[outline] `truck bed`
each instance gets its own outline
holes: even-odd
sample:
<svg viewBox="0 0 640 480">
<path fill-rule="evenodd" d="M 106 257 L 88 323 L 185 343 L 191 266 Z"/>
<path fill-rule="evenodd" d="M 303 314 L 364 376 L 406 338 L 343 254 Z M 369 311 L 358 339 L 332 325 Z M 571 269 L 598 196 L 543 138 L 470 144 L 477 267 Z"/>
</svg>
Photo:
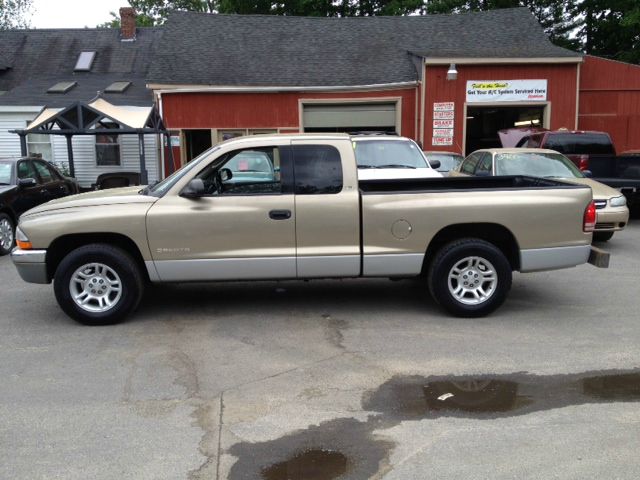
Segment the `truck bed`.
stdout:
<svg viewBox="0 0 640 480">
<path fill-rule="evenodd" d="M 534 189 L 563 188 L 571 189 L 578 188 L 589 188 L 583 186 L 575 185 L 552 179 L 517 175 L 513 176 L 501 176 L 479 177 L 474 176 L 464 177 L 451 177 L 428 179 L 403 179 L 381 180 L 359 180 L 359 186 L 363 194 L 372 193 L 424 192 L 470 190 L 511 190 Z"/>
</svg>

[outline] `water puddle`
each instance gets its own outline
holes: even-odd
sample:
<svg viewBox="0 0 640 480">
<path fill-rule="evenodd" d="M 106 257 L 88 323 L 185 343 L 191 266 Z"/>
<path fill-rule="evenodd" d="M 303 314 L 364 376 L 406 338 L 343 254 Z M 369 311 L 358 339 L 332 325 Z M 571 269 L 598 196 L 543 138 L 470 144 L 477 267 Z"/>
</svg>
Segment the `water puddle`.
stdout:
<svg viewBox="0 0 640 480">
<path fill-rule="evenodd" d="M 440 377 L 396 376 L 374 391 L 365 396 L 363 407 L 402 419 L 423 418 L 433 418 L 441 416 L 458 416 L 482 418 L 504 417 L 581 404 L 632 401 L 640 401 L 640 372 L 635 372 L 597 375 L 586 374 L 546 376 L 529 375 L 524 373 L 495 376 L 460 376 Z"/>
<path fill-rule="evenodd" d="M 461 417 L 482 420 L 528 414 L 533 412 L 586 404 L 604 404 L 618 402 L 640 402 L 640 369 L 623 371 L 588 372 L 566 375 L 536 375 L 521 373 L 501 375 L 395 376 L 375 389 L 364 394 L 362 398 L 362 410 L 372 412 L 366 421 L 359 421 L 352 418 L 340 418 L 320 423 L 271 441 L 238 443 L 227 451 L 238 459 L 229 473 L 229 479 L 302 480 L 365 479 L 381 475 L 389 469 L 388 458 L 395 444 L 382 436 L 385 430 L 405 421 L 431 419 L 442 417 Z"/>
<path fill-rule="evenodd" d="M 319 449 L 302 452 L 285 461 L 277 463 L 267 468 L 263 469 L 261 477 L 265 480 L 332 480 L 337 478 L 346 472 L 348 463 L 347 458 L 342 453 L 334 451 L 322 450 Z"/>
<path fill-rule="evenodd" d="M 324 422 L 273 440 L 252 443 L 248 442 L 239 443 L 229 448 L 229 453 L 238 459 L 229 472 L 229 479 L 298 480 L 366 479 L 373 477 L 386 464 L 389 453 L 394 446 L 393 442 L 371 434 L 379 425 L 376 417 L 371 416 L 368 421 L 363 422 L 350 418 L 341 418 Z"/>
</svg>

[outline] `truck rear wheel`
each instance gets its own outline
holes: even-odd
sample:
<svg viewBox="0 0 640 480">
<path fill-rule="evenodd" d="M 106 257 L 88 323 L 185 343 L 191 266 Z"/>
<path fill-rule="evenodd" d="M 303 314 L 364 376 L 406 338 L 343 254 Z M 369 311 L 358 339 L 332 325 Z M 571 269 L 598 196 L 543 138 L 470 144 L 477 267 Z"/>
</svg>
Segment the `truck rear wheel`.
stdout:
<svg viewBox="0 0 640 480">
<path fill-rule="evenodd" d="M 139 267 L 130 255 L 122 249 L 104 244 L 90 244 L 73 250 L 61 261 L 55 273 L 54 290 L 57 302 L 65 313 L 79 322 L 88 325 L 105 325 L 119 322 L 137 307 L 141 299 L 144 287 Z"/>
<path fill-rule="evenodd" d="M 449 312 L 459 317 L 478 317 L 486 315 L 498 308 L 504 301 L 511 287 L 512 279 L 511 266 L 503 253 L 494 245 L 481 239 L 467 238 L 454 241 L 443 246 L 436 254 L 430 266 L 428 274 L 428 284 L 432 297 Z"/>
</svg>

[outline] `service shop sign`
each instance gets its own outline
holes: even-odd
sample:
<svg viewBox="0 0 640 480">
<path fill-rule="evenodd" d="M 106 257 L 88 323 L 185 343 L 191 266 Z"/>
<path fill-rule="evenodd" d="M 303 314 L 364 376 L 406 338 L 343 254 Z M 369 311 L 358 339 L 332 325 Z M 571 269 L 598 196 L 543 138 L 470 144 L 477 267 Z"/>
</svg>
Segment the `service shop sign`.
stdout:
<svg viewBox="0 0 640 480">
<path fill-rule="evenodd" d="M 448 146 L 453 145 L 454 128 L 455 102 L 435 102 L 433 105 L 433 121 L 432 144 L 434 146 Z"/>
<path fill-rule="evenodd" d="M 467 103 L 484 103 L 488 102 L 492 103 L 507 102 L 527 102 L 546 101 L 547 97 L 547 79 L 541 79 L 539 80 L 493 80 L 489 81 L 475 80 L 467 81 L 466 96 Z"/>
</svg>

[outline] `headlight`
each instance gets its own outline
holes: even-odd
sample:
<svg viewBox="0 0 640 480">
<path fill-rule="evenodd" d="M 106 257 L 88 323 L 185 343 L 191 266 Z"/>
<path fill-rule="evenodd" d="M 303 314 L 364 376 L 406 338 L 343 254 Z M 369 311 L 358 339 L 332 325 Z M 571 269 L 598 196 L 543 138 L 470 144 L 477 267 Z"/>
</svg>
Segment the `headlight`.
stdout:
<svg viewBox="0 0 640 480">
<path fill-rule="evenodd" d="M 16 232 L 15 237 L 17 246 L 21 249 L 26 250 L 31 249 L 32 245 L 28 238 L 20 228 L 19 226 L 16 230 Z"/>
<path fill-rule="evenodd" d="M 627 202 L 625 197 L 626 196 L 622 195 L 620 196 L 614 197 L 609 200 L 609 203 L 611 207 L 618 207 L 625 206 Z"/>
</svg>

